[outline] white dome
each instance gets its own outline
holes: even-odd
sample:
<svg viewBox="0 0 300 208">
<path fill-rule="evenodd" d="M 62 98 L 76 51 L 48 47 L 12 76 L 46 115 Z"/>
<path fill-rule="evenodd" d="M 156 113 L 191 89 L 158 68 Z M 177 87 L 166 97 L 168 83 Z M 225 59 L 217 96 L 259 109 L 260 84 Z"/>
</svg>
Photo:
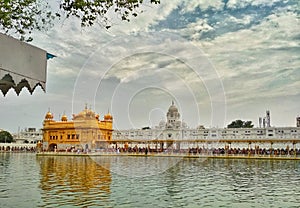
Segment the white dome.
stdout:
<svg viewBox="0 0 300 208">
<path fill-rule="evenodd" d="M 180 118 L 180 114 L 177 107 L 175 105 L 173 100 L 172 103 L 172 104 L 169 108 L 167 113 L 167 117 L 170 117 L 168 116 L 173 117 Z"/>
<path fill-rule="evenodd" d="M 164 128 L 166 126 L 166 122 L 163 120 L 162 119 L 159 123 L 159 128 Z"/>
</svg>

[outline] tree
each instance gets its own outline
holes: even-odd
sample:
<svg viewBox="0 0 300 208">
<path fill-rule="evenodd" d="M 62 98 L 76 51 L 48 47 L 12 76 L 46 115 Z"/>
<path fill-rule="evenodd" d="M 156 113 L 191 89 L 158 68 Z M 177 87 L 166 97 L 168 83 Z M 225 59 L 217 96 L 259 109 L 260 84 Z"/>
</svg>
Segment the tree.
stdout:
<svg viewBox="0 0 300 208">
<path fill-rule="evenodd" d="M 228 126 L 227 124 L 227 128 L 253 128 L 254 124 L 253 126 L 252 121 L 246 121 L 238 120 L 234 120 L 236 121 L 232 121 Z"/>
<path fill-rule="evenodd" d="M 244 127 L 242 128 L 253 128 L 254 126 L 252 123 L 252 121 L 248 121 L 244 122 Z"/>
<path fill-rule="evenodd" d="M 26 39 L 26 41 L 30 41 L 33 39 L 30 37 L 26 37 L 27 31 L 30 35 L 33 29 L 41 30 L 47 28 L 47 27 L 55 17 L 52 13 L 48 4 L 43 4 L 37 0 L 2 0 L 0 3 L 0 25 L 6 34 L 10 32 L 15 33 L 22 41 Z"/>
<path fill-rule="evenodd" d="M 0 131 L 0 143 L 9 143 L 13 142 L 13 138 L 11 134 L 9 132 L 5 131 Z"/>
<path fill-rule="evenodd" d="M 0 0 L 0 28 L 2 28 L 6 34 L 12 32 L 19 36 L 20 40 L 31 41 L 30 33 L 35 29 L 39 30 L 46 29 L 51 25 L 54 19 L 57 18 L 74 16 L 80 19 L 82 27 L 91 26 L 96 22 L 106 27 L 107 29 L 111 27 L 111 23 L 108 14 L 112 12 L 116 13 L 123 21 L 130 21 L 131 16 L 135 17 L 141 12 L 140 5 L 145 1 L 141 0 L 61 0 L 57 9 L 53 11 L 47 1 L 37 0 Z M 151 4 L 159 4 L 161 0 L 149 0 Z"/>
</svg>

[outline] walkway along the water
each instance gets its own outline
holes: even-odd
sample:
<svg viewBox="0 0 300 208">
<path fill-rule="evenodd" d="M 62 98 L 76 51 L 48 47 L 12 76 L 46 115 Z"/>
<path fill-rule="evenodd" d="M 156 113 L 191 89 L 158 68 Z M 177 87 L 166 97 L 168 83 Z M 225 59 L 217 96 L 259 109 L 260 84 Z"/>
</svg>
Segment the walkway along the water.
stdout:
<svg viewBox="0 0 300 208">
<path fill-rule="evenodd" d="M 104 151 L 100 152 L 39 152 L 35 154 L 38 156 L 86 156 L 90 157 L 107 156 L 118 156 L 123 157 L 121 156 L 134 157 L 170 157 L 193 158 L 200 158 L 204 159 L 204 158 L 227 159 L 249 159 L 270 160 L 299 160 L 300 162 L 300 156 L 298 155 L 265 155 L 253 154 L 255 155 L 247 154 L 209 154 L 177 153 L 164 152 L 162 153 L 132 153 L 124 152 L 120 153 L 116 152 L 111 152 Z"/>
</svg>

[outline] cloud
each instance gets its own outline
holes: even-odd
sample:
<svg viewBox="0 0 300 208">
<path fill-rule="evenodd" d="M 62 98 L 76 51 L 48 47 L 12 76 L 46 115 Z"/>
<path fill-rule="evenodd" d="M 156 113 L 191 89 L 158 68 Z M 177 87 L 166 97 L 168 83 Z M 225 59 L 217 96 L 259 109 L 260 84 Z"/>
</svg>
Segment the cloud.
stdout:
<svg viewBox="0 0 300 208">
<path fill-rule="evenodd" d="M 208 0 L 204 0 L 200 1 L 196 0 L 187 0 L 182 4 L 184 4 L 183 8 L 184 12 L 189 12 L 193 11 L 197 8 L 199 8 L 203 11 L 210 9 L 213 10 L 222 10 L 225 4 L 224 3 L 222 0 L 213 0 L 215 1 Z"/>
<path fill-rule="evenodd" d="M 231 9 L 244 8 L 249 6 L 253 6 L 260 7 L 266 6 L 270 7 L 278 3 L 283 2 L 279 0 L 229 0 L 226 4 L 227 7 Z"/>
<path fill-rule="evenodd" d="M 187 6 L 184 4 L 178 6 L 164 19 L 157 22 L 150 27 L 157 31 L 161 28 L 183 35 L 186 38 L 194 40 L 196 39 L 200 41 L 205 40 L 212 40 L 227 33 L 236 32 L 240 30 L 251 28 L 252 26 L 259 25 L 267 17 L 273 14 L 276 14 L 285 11 L 291 11 L 296 13 L 299 10 L 297 1 L 284 1 L 286 2 L 278 1 L 240 1 L 232 2 L 230 1 L 225 5 L 217 7 L 219 9 L 212 9 L 215 7 L 207 6 L 201 6 L 201 4 L 191 3 L 191 9 L 186 10 Z M 219 1 L 211 1 L 214 2 L 221 2 Z M 235 5 L 234 7 L 229 5 Z"/>
<path fill-rule="evenodd" d="M 300 32 L 297 29 L 298 22 L 296 13 L 283 11 L 285 12 L 270 15 L 262 21 L 259 25 L 255 25 L 250 28 L 237 31 L 225 34 L 211 41 L 202 42 L 201 46 L 203 46 L 205 51 L 210 57 L 221 77 L 223 81 L 227 98 L 228 110 L 228 116 L 233 118 L 237 111 L 245 111 L 248 105 L 254 105 L 255 107 L 251 107 L 250 112 L 257 110 L 253 108 L 260 106 L 266 108 L 270 108 L 267 106 L 276 106 L 275 103 L 288 97 L 299 100 L 299 94 L 298 89 L 300 85 L 300 81 L 295 78 L 300 76 L 299 72 L 300 60 L 299 56 L 300 50 L 298 37 Z M 284 122 L 277 122 L 277 125 L 283 125 Z M 248 115 L 250 118 L 254 119 L 252 115 Z M 289 103 L 290 107 L 295 106 Z M 279 110 L 277 106 L 275 110 Z"/>
<path fill-rule="evenodd" d="M 77 19 L 69 19 L 59 23 L 48 31 L 35 33 L 34 44 L 59 57 L 48 61 L 47 94 L 40 93 L 29 97 L 25 90 L 21 96 L 27 96 L 26 105 L 31 105 L 33 109 L 19 110 L 17 114 L 9 110 L 10 106 L 18 106 L 23 100 L 10 95 L 0 100 L 6 107 L 1 109 L 1 115 L 17 120 L 22 124 L 40 126 L 45 112 L 50 106 L 57 115 L 65 110 L 76 113 L 82 110 L 87 101 L 90 105 L 94 102 L 98 113 L 106 112 L 108 108 L 113 111 L 116 123 L 123 128 L 131 127 L 127 117 L 131 114 L 134 127 L 140 127 L 148 124 L 152 111 L 166 112 L 171 100 L 176 99 L 184 119 L 190 126 L 196 126 L 200 123 L 206 126 L 211 126 L 212 112 L 219 107 L 216 103 L 224 99 L 224 86 L 226 96 L 228 121 L 233 118 L 246 118 L 255 120 L 258 114 L 269 108 L 274 111 L 286 111 L 283 120 L 279 120 L 276 124 L 289 123 L 294 114 L 298 114 L 300 65 L 298 1 L 272 1 L 262 0 L 226 1 L 177 1 L 162 1 L 160 5 L 147 4 L 143 6 L 143 12 L 128 23 L 115 19 L 113 27 L 108 30 L 98 26 L 82 29 Z M 38 112 L 30 124 L 26 120 L 28 114 L 34 114 Z M 5 128 L 10 127 L 16 129 L 12 121 L 10 124 L 0 124 Z M 282 101 L 288 106 L 287 110 L 282 109 Z M 150 123 L 155 125 L 155 119 L 161 119 L 158 115 Z M 199 117 L 194 115 L 199 112 Z"/>
</svg>

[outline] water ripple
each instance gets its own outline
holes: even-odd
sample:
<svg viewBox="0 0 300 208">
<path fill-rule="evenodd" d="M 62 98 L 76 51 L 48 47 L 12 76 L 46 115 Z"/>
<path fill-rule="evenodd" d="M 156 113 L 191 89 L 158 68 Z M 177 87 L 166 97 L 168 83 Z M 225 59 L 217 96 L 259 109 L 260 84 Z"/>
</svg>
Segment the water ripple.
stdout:
<svg viewBox="0 0 300 208">
<path fill-rule="evenodd" d="M 37 157 L 33 154 L 0 153 L 0 201 L 1 207 L 152 207 L 158 208 L 163 207 L 300 207 L 300 161 L 236 160 L 209 159 L 205 160 L 195 159 L 187 159 L 173 160 L 169 158 L 156 158 L 124 157 L 120 158 L 116 157 L 101 158 L 97 161 L 88 157 L 57 157 L 53 156 Z M 134 177 L 130 174 L 138 173 L 140 177 Z M 152 172 L 148 170 L 152 168 Z"/>
</svg>

